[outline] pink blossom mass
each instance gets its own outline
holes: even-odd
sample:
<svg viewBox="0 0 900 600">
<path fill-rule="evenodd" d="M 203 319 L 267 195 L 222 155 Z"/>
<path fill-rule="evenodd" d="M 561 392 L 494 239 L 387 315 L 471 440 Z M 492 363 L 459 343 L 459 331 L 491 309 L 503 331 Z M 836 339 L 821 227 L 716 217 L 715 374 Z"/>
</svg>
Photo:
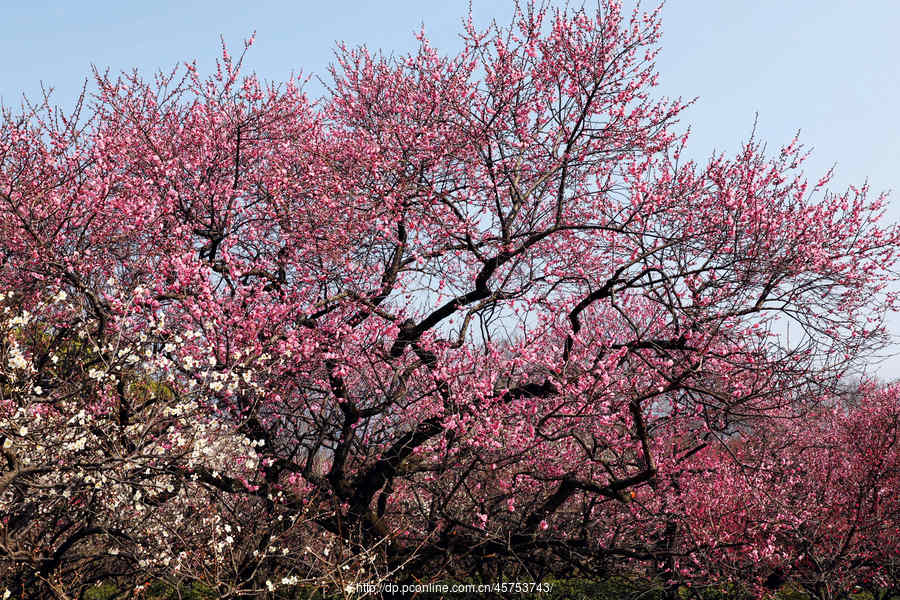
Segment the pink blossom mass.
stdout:
<svg viewBox="0 0 900 600">
<path fill-rule="evenodd" d="M 76 598 L 105 581 L 138 593 L 154 582 L 205 584 L 222 598 L 275 598 L 305 584 L 337 592 L 362 583 L 599 578 L 625 574 L 661 585 L 667 599 L 703 586 L 734 584 L 760 598 L 787 584 L 819 600 L 846 598 L 852 590 L 900 594 L 900 386 L 855 378 L 860 366 L 887 343 L 882 319 L 893 308 L 900 229 L 881 218 L 888 199 L 862 185 L 834 191 L 828 173 L 803 174 L 807 151 L 799 139 L 776 149 L 753 136 L 735 155 L 716 154 L 703 163 L 684 159 L 688 126 L 678 120 L 689 101 L 656 96 L 659 10 L 627 12 L 614 0 L 601 0 L 596 8 L 572 11 L 522 3 L 511 24 L 481 29 L 464 20 L 462 51 L 445 56 L 420 33 L 417 51 L 401 56 L 339 45 L 324 99 L 307 98 L 302 78 L 264 86 L 224 45 L 214 73 L 202 74 L 193 64 L 151 77 L 96 73 L 95 87 L 71 113 L 38 104 L 0 121 L 0 591 L 14 598 Z"/>
</svg>

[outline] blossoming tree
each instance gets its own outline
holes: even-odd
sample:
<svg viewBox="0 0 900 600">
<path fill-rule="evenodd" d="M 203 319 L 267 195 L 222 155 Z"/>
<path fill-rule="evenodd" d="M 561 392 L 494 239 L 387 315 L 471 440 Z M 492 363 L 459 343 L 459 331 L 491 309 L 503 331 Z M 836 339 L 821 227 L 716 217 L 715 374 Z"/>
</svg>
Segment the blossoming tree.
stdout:
<svg viewBox="0 0 900 600">
<path fill-rule="evenodd" d="M 881 387 L 866 384 L 845 393 L 820 398 L 816 409 L 800 419 L 788 412 L 731 435 L 727 443 L 697 454 L 688 467 L 672 475 L 661 474 L 651 493 L 640 492 L 636 501 L 642 508 L 641 526 L 649 529 L 668 550 L 655 556 L 657 569 L 675 584 L 733 581 L 755 582 L 761 591 L 773 590 L 788 582 L 817 599 L 847 598 L 851 591 L 868 590 L 876 599 L 896 594 L 900 523 L 900 508 L 895 493 L 900 467 L 897 441 L 900 411 L 897 385 Z"/>
<path fill-rule="evenodd" d="M 97 77 L 97 91 L 78 117 L 41 109 L 5 117 L 0 134 L 0 285 L 4 292 L 0 419 L 4 463 L 0 479 L 0 572 L 17 572 L 16 586 L 44 585 L 60 594 L 86 571 L 197 578 L 215 580 L 223 594 L 260 594 L 322 576 L 342 585 L 388 575 L 426 577 L 480 569 L 486 577 L 523 573 L 603 573 L 628 562 L 674 572 L 677 549 L 665 532 L 691 517 L 678 486 L 732 451 L 737 436 L 788 418 L 799 444 L 817 405 L 859 359 L 884 341 L 881 317 L 894 300 L 886 291 L 900 232 L 879 222 L 885 201 L 862 187 L 828 193 L 828 176 L 809 184 L 800 170 L 805 154 L 796 140 L 771 156 L 752 138 L 734 158 L 718 154 L 702 165 L 682 157 L 687 137 L 674 129 L 685 102 L 654 98 L 658 12 L 624 15 L 618 2 L 603 1 L 595 14 L 524 6 L 508 28 L 463 26 L 464 49 L 443 57 L 421 35 L 418 51 L 398 58 L 340 46 L 328 96 L 311 103 L 297 81 L 265 87 L 224 50 L 216 73 L 204 80 L 191 65 L 145 83 L 139 76 Z M 709 536 L 690 549 L 714 557 L 727 546 L 755 544 L 737 530 Z M 696 561 L 691 568 L 714 574 L 719 567 Z M 712 483 L 733 471 L 708 469 Z"/>
</svg>

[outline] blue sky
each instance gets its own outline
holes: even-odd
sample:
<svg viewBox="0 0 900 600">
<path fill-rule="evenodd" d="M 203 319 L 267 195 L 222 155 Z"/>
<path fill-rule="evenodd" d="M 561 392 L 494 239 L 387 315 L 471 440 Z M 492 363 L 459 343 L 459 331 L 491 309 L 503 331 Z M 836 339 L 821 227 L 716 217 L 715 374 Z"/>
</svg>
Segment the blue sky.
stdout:
<svg viewBox="0 0 900 600">
<path fill-rule="evenodd" d="M 691 155 L 703 158 L 715 149 L 734 152 L 748 136 L 758 112 L 758 134 L 774 150 L 800 129 L 802 141 L 815 150 L 807 168 L 812 180 L 836 163 L 835 188 L 868 180 L 874 191 L 896 188 L 889 217 L 900 221 L 900 55 L 900 1 L 729 0 L 724 2 L 672 0 L 663 8 L 663 51 L 658 61 L 662 95 L 700 98 L 682 117 L 692 128 Z M 115 71 L 137 69 L 144 73 L 196 58 L 201 69 L 209 68 L 218 54 L 220 34 L 236 50 L 254 29 L 258 37 L 244 64 L 265 79 L 282 81 L 293 72 L 324 75 L 336 39 L 399 53 L 414 47 L 413 33 L 423 24 L 434 45 L 451 52 L 459 47 L 459 24 L 469 0 L 419 1 L 360 1 L 256 0 L 251 2 L 200 0 L 34 1 L 5 3 L 3 14 L 4 32 L 0 40 L 0 98 L 7 107 L 18 105 L 22 94 L 37 95 L 41 81 L 55 88 L 55 101 L 71 107 L 92 64 Z M 471 0 L 476 21 L 484 23 L 493 18 L 505 23 L 511 12 L 511 0 Z M 900 335 L 900 319 L 894 317 L 892 330 Z M 887 363 L 900 371 L 900 358 Z"/>
</svg>

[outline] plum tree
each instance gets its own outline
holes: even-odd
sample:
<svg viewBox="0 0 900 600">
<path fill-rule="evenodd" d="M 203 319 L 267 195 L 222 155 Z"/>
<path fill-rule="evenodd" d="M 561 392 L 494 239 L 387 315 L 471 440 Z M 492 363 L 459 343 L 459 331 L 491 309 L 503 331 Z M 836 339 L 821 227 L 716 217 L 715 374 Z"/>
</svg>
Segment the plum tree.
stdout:
<svg viewBox="0 0 900 600">
<path fill-rule="evenodd" d="M 192 64 L 145 82 L 137 75 L 99 75 L 85 114 L 66 117 L 46 106 L 5 117 L 0 131 L 0 287 L 4 292 L 4 338 L 0 343 L 0 429 L 5 463 L 0 480 L 0 573 L 17 573 L 17 592 L 42 584 L 60 594 L 88 571 L 92 580 L 131 569 L 146 575 L 213 579 L 223 596 L 265 594 L 280 587 L 327 579 L 341 586 L 388 576 L 427 578 L 481 570 L 484 577 L 602 572 L 642 563 L 670 576 L 684 568 L 684 524 L 718 507 L 717 489 L 737 490 L 733 468 L 703 466 L 735 459 L 739 437 L 787 421 L 797 444 L 812 443 L 820 406 L 851 368 L 886 340 L 880 318 L 895 302 L 888 290 L 900 230 L 880 222 L 886 200 L 863 187 L 827 192 L 829 173 L 811 185 L 800 170 L 806 153 L 796 139 L 771 156 L 753 136 L 736 156 L 714 155 L 705 165 L 683 159 L 687 135 L 675 130 L 684 101 L 653 98 L 659 12 L 624 14 L 619 3 L 604 0 L 595 12 L 520 6 L 511 25 L 481 30 L 464 21 L 462 51 L 442 57 L 421 34 L 417 51 L 402 57 L 339 46 L 327 97 L 312 103 L 297 80 L 265 87 L 224 49 L 215 74 L 204 80 Z M 755 544 L 741 521 L 732 530 L 696 535 L 690 569 L 719 574 L 729 547 Z M 796 497 L 821 490 L 823 470 Z M 685 487 L 707 491 L 684 504 Z"/>
</svg>

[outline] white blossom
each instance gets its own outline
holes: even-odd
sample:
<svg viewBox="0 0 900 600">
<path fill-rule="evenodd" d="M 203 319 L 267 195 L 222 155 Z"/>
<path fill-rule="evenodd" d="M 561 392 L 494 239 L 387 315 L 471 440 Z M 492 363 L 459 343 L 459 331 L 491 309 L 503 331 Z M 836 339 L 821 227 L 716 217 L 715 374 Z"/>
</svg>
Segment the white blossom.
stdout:
<svg viewBox="0 0 900 600">
<path fill-rule="evenodd" d="M 31 315 L 28 310 L 24 310 L 21 315 L 15 317 L 8 322 L 11 327 L 22 326 L 27 325 L 31 319 Z"/>
<path fill-rule="evenodd" d="M 25 369 L 28 364 L 21 352 L 17 344 L 13 344 L 10 348 L 10 355 L 8 361 L 9 367 L 13 369 Z"/>
</svg>

